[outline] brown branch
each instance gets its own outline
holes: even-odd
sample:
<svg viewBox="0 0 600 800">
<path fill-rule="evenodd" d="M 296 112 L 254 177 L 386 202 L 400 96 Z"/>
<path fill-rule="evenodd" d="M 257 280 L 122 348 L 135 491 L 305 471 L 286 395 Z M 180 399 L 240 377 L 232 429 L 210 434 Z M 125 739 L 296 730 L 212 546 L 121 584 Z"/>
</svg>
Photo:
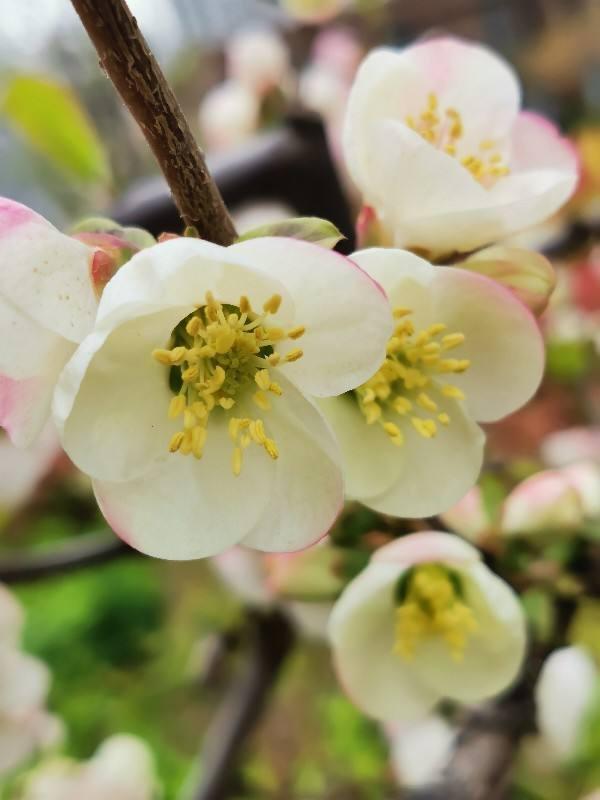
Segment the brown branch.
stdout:
<svg viewBox="0 0 600 800">
<path fill-rule="evenodd" d="M 247 656 L 220 707 L 205 736 L 201 757 L 202 774 L 200 784 L 192 796 L 194 800 L 224 800 L 237 795 L 234 790 L 236 767 L 243 747 L 261 717 L 284 662 L 293 648 L 295 637 L 292 626 L 286 615 L 277 610 L 265 611 L 249 610 L 247 619 L 249 638 Z"/>
<path fill-rule="evenodd" d="M 137 553 L 115 536 L 107 533 L 82 535 L 57 546 L 50 550 L 4 553 L 0 557 L 0 581 L 10 584 L 32 581 L 58 574 L 63 574 L 84 567 L 107 562 L 126 555 Z"/>
<path fill-rule="evenodd" d="M 237 234 L 221 196 L 207 168 L 203 154 L 196 141 L 173 93 L 124 0 L 71 0 L 100 58 L 100 63 L 143 132 L 167 180 L 177 206 L 186 224 L 197 228 L 201 237 L 223 245 L 231 244 Z"/>
</svg>

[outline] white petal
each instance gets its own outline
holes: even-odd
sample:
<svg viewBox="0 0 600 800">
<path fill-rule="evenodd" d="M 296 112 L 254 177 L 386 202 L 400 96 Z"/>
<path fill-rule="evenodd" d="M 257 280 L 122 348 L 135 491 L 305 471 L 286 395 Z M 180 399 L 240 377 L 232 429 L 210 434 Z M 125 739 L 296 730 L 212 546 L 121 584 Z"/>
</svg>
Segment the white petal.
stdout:
<svg viewBox="0 0 600 800">
<path fill-rule="evenodd" d="M 111 331 L 100 327 L 84 341 L 62 373 L 54 398 L 54 417 L 61 436 L 63 447 L 77 466 L 92 477 L 112 481 L 128 480 L 141 474 L 166 452 L 171 435 L 179 429 L 177 422 L 168 419 L 169 404 L 173 395 L 168 385 L 168 370 L 152 357 L 153 348 L 165 346 L 173 328 L 185 314 L 185 310 L 171 309 L 126 322 Z"/>
<path fill-rule="evenodd" d="M 538 728 L 558 756 L 565 759 L 571 755 L 578 739 L 585 714 L 593 701 L 596 689 L 598 674 L 594 661 L 583 648 L 575 646 L 556 649 L 545 661 L 535 688 L 535 694 Z"/>
<path fill-rule="evenodd" d="M 332 644 L 336 671 L 343 688 L 357 706 L 370 716 L 383 720 L 417 719 L 429 711 L 440 697 L 439 693 L 424 686 L 417 671 L 393 652 L 395 615 L 394 591 L 403 569 L 394 563 L 370 564 L 345 590 L 335 604 L 329 622 L 329 637 Z"/>
<path fill-rule="evenodd" d="M 26 447 L 32 444 L 41 433 L 48 420 L 51 408 L 52 396 L 62 368 L 72 354 L 75 346 L 67 340 L 57 336 L 54 347 L 49 354 L 42 373 L 34 377 L 16 381 L 0 374 L 0 424 L 7 432 L 13 444 L 18 447 Z"/>
<path fill-rule="evenodd" d="M 17 716 L 25 714 L 43 704 L 48 690 L 50 678 L 48 669 L 41 661 L 15 649 L 9 645 L 0 646 L 0 712 L 4 715 Z"/>
<path fill-rule="evenodd" d="M 279 456 L 274 465 L 273 482 L 270 489 L 270 498 L 263 515 L 242 542 L 246 546 L 271 552 L 285 552 L 302 549 L 320 540 L 332 526 L 343 505 L 343 486 L 339 450 L 331 429 L 316 408 L 286 379 L 282 377 L 279 381 L 284 394 L 273 402 L 271 410 L 263 415 L 266 431 L 277 443 Z"/>
<path fill-rule="evenodd" d="M 82 243 L 62 234 L 43 218 L 26 207 L 4 198 L 0 198 L 0 295 L 42 326 L 74 342 L 81 341 L 93 325 L 97 303 L 89 273 L 90 261 L 94 251 Z"/>
<path fill-rule="evenodd" d="M 541 115 L 528 111 L 521 111 L 517 117 L 511 131 L 511 149 L 510 158 L 511 168 L 516 172 L 531 170 L 551 169 L 563 173 L 566 178 L 570 178 L 574 188 L 577 179 L 578 161 L 577 151 L 571 140 L 560 135 L 559 129 L 550 121 Z"/>
<path fill-rule="evenodd" d="M 59 441 L 53 425 L 49 423 L 41 433 L 36 444 L 28 448 L 16 449 L 8 437 L 0 438 L 0 510 L 5 511 L 15 509 L 21 506 L 27 502 L 40 482 L 49 471 L 61 452 Z M 1 638 L 1 613 L 2 603 L 0 599 L 0 640 Z"/>
<path fill-rule="evenodd" d="M 244 454 L 244 462 L 240 477 L 233 476 L 231 465 L 232 444 L 228 435 L 225 415 L 211 415 L 205 452 L 201 460 L 178 453 L 168 454 L 143 476 L 134 480 L 118 483 L 95 481 L 94 487 L 100 508 L 111 527 L 123 540 L 142 552 L 155 557 L 176 560 L 187 560 L 215 555 L 238 543 L 253 527 L 262 514 L 270 496 L 274 470 L 273 462 L 257 447 L 249 447 Z"/>
<path fill-rule="evenodd" d="M 372 562 L 393 563 L 407 567 L 422 563 L 441 562 L 453 565 L 467 565 L 477 563 L 481 560 L 481 555 L 478 549 L 455 535 L 436 531 L 420 531 L 420 532 L 403 536 L 378 549 L 372 556 Z"/>
<path fill-rule="evenodd" d="M 507 688 L 516 678 L 522 665 L 526 644 L 526 632 L 523 612 L 518 599 L 511 587 L 481 563 L 456 568 L 462 578 L 466 604 L 473 610 L 478 626 L 477 630 L 467 640 L 463 658 L 459 661 L 454 660 L 447 645 L 438 637 L 432 638 L 420 644 L 416 652 L 414 666 L 424 684 L 446 697 L 468 703 L 475 702 L 491 697 Z"/>
<path fill-rule="evenodd" d="M 33 377 L 46 372 L 48 360 L 53 358 L 53 351 L 64 343 L 64 338 L 37 323 L 0 295 L 0 336 L 3 342 L 3 346 L 0 352 L 0 373 L 15 380 L 20 380 Z"/>
<path fill-rule="evenodd" d="M 392 766 L 399 784 L 406 787 L 418 787 L 434 783 L 440 779 L 443 770 L 450 758 L 457 733 L 444 718 L 438 715 L 432 714 L 413 723 L 399 724 L 390 737 Z"/>
<path fill-rule="evenodd" d="M 189 314 L 196 305 L 204 305 L 207 290 L 211 291 L 219 302 L 237 305 L 241 295 L 247 295 L 255 309 L 261 309 L 263 303 L 275 293 L 281 294 L 283 299 L 279 314 L 283 324 L 288 324 L 293 317 L 292 302 L 281 283 L 261 272 L 259 263 L 247 265 L 240 259 L 236 259 L 232 248 L 226 248 L 203 240 L 191 238 L 179 238 L 157 244 L 138 253 L 118 271 L 105 288 L 98 311 L 98 321 L 113 328 L 120 322 L 168 308 L 187 308 Z"/>
<path fill-rule="evenodd" d="M 455 267 L 437 267 L 433 288 L 434 317 L 447 325 L 449 331 L 465 333 L 466 343 L 456 350 L 457 357 L 470 359 L 472 365 L 461 375 L 451 375 L 451 382 L 461 388 L 466 396 L 466 407 L 475 419 L 485 422 L 494 421 L 512 412 L 528 401 L 535 392 L 542 378 L 544 366 L 544 346 L 542 337 L 534 317 L 525 306 L 506 289 L 491 279 Z"/>
<path fill-rule="evenodd" d="M 322 403 L 321 407 L 333 428 L 342 449 L 347 495 L 382 513 L 407 517 L 429 516 L 438 513 L 454 504 L 475 484 L 481 468 L 485 438 L 483 432 L 469 417 L 457 402 L 447 399 L 441 400 L 436 393 L 435 398 L 440 410 L 449 414 L 451 421 L 448 426 L 438 425 L 438 433 L 433 439 L 426 439 L 417 432 L 409 421 L 400 418 L 399 426 L 405 437 L 404 444 L 399 447 L 393 444 L 378 424 L 368 425 L 358 407 L 350 398 L 336 398 Z"/>
<path fill-rule="evenodd" d="M 391 333 L 392 323 L 388 303 L 380 287 L 351 260 L 337 253 L 310 243 L 283 237 L 266 237 L 244 241 L 229 248 L 231 254 L 280 281 L 293 299 L 296 325 L 304 325 L 307 331 L 301 339 L 278 348 L 283 353 L 299 344 L 305 355 L 299 360 L 281 367 L 303 392 L 320 397 L 340 394 L 362 383 L 375 372 L 384 358 L 385 346 Z"/>
</svg>

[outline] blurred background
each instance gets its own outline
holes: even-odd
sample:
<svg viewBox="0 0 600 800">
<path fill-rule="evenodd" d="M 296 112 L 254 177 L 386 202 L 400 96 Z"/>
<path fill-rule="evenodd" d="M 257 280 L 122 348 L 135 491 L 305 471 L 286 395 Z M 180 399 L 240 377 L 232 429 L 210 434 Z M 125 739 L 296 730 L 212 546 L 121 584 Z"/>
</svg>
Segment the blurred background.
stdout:
<svg viewBox="0 0 600 800">
<path fill-rule="evenodd" d="M 131 9 L 167 75 L 200 142 L 241 231 L 273 219 L 300 214 L 327 217 L 340 226 L 351 248 L 358 201 L 340 159 L 340 128 L 352 77 L 364 54 L 375 45 L 400 46 L 438 31 L 486 42 L 515 64 L 524 85 L 524 105 L 553 117 L 572 137 L 580 153 L 583 177 L 576 196 L 555 220 L 521 238 L 521 242 L 551 254 L 559 274 L 559 290 L 545 321 L 548 338 L 548 376 L 535 402 L 490 432 L 490 461 L 532 459 L 545 435 L 562 427 L 600 422 L 600 383 L 598 372 L 600 293 L 600 7 L 598 0 L 344 0 L 289 0 L 280 3 L 248 0 L 130 0 Z M 15 589 L 26 610 L 24 648 L 47 663 L 53 675 L 48 707 L 64 721 L 64 753 L 87 759 L 103 739 L 119 731 L 141 735 L 152 749 L 166 800 L 194 784 L 201 739 L 222 695 L 235 658 L 217 659 L 223 641 L 234 641 L 249 591 L 241 576 L 205 562 L 175 564 L 122 552 L 106 563 L 17 585 Z M 64 230 L 84 216 L 100 214 L 149 228 L 155 234 L 180 229 L 165 186 L 145 142 L 98 65 L 97 58 L 68 0 L 0 0 L 0 193 L 29 205 Z M 332 673 L 318 607 L 300 621 L 306 635 L 291 656 L 237 778 L 239 798 L 318 798 L 367 800 L 393 796 L 394 776 L 383 735 L 341 695 Z M 2 555 L 50 551 L 59 543 L 104 529 L 87 484 L 68 462 L 50 431 L 35 452 L 18 453 L 0 438 L 0 510 Z M 375 516 L 362 509 L 339 523 L 364 532 L 378 526 Z M 7 798 L 22 779 L 20 770 L 5 773 L 2 790 Z M 514 794 L 523 798 L 566 798 L 564 794 Z"/>
</svg>

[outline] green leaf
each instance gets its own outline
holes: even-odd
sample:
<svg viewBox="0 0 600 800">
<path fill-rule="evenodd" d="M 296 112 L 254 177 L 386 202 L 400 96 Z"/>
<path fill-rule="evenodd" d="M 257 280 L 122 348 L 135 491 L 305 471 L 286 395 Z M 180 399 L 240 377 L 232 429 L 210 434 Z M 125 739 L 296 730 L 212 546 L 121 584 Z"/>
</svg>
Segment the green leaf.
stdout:
<svg viewBox="0 0 600 800">
<path fill-rule="evenodd" d="M 89 117 L 74 93 L 69 87 L 46 77 L 35 75 L 17 75 L 8 84 L 0 109 L 14 127 L 21 133 L 34 149 L 46 156 L 57 167 L 70 176 L 87 183 L 109 180 L 110 169 L 104 148 Z"/>
<path fill-rule="evenodd" d="M 251 230 L 239 237 L 239 241 L 268 236 L 287 237 L 307 241 L 331 249 L 335 247 L 338 242 L 345 238 L 335 225 L 329 221 L 315 217 L 297 217 L 265 224 Z"/>
<path fill-rule="evenodd" d="M 537 640 L 543 642 L 547 642 L 551 640 L 555 629 L 556 617 L 554 601 L 550 593 L 542 589 L 533 588 L 524 592 L 521 597 L 526 616 Z"/>
</svg>

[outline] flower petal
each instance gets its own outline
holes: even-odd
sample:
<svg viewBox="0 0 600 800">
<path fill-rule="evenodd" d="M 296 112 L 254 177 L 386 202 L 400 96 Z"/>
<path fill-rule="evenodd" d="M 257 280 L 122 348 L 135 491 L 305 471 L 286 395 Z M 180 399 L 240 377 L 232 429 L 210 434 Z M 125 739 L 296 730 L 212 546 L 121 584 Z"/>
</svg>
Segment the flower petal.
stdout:
<svg viewBox="0 0 600 800">
<path fill-rule="evenodd" d="M 171 436 L 178 428 L 176 422 L 168 418 L 169 403 L 173 395 L 169 387 L 167 371 L 152 358 L 153 348 L 164 346 L 173 328 L 186 313 L 188 309 L 175 308 L 125 322 L 112 330 L 102 327 L 86 338 L 62 373 L 54 397 L 54 419 L 61 436 L 63 447 L 77 466 L 92 477 L 103 480 L 117 481 L 128 480 L 141 474 L 166 453 Z"/>
<path fill-rule="evenodd" d="M 465 333 L 465 342 L 457 353 L 471 362 L 470 368 L 460 375 L 452 375 L 451 382 L 462 389 L 466 396 L 466 408 L 475 419 L 485 422 L 495 421 L 519 408 L 532 397 L 540 383 L 544 367 L 544 348 L 543 339 L 534 317 L 525 306 L 506 289 L 494 281 L 468 271 L 452 267 L 438 267 L 432 288 L 434 315 L 448 326 L 448 331 Z"/>
<path fill-rule="evenodd" d="M 259 265 L 247 264 L 240 259 L 236 259 L 232 248 L 225 248 L 207 241 L 193 238 L 179 238 L 163 242 L 139 252 L 117 272 L 105 289 L 98 310 L 98 322 L 106 326 L 114 327 L 120 322 L 168 308 L 188 308 L 186 314 L 191 312 L 195 306 L 204 305 L 207 290 L 211 291 L 220 302 L 237 305 L 241 294 L 248 296 L 254 308 L 261 309 L 263 303 L 275 293 L 282 295 L 283 301 L 278 314 L 282 324 L 289 324 L 293 317 L 292 302 L 281 283 L 259 270 Z"/>
<path fill-rule="evenodd" d="M 347 494 L 379 512 L 398 516 L 413 517 L 427 516 L 438 513 L 454 504 L 475 484 L 481 468 L 485 438 L 482 431 L 464 412 L 458 403 L 449 399 L 439 400 L 437 393 L 436 398 L 440 411 L 446 411 L 452 420 L 448 426 L 438 426 L 438 433 L 434 439 L 425 439 L 409 424 L 400 427 L 406 438 L 402 447 L 394 446 L 379 425 L 368 425 L 356 404 L 347 397 L 321 401 L 321 408 L 327 416 L 339 441 L 343 456 Z"/>
<path fill-rule="evenodd" d="M 334 664 L 339 680 L 354 703 L 367 714 L 380 720 L 417 719 L 427 713 L 441 697 L 439 693 L 423 685 L 417 671 L 393 652 L 395 615 L 394 591 L 403 570 L 394 563 L 372 563 L 355 579 L 351 582 L 335 604 L 329 620 L 329 636 L 334 652 Z"/>
<path fill-rule="evenodd" d="M 517 676 L 523 660 L 526 644 L 526 632 L 523 612 L 518 599 L 511 587 L 493 573 L 483 563 L 475 563 L 458 569 L 462 579 L 466 602 L 474 612 L 478 627 L 467 641 L 463 658 L 459 661 L 453 660 L 449 647 L 437 636 L 421 643 L 415 655 L 414 666 L 426 686 L 446 697 L 468 703 L 479 701 L 492 696 L 506 689 Z"/>
<path fill-rule="evenodd" d="M 338 446 L 330 428 L 317 409 L 284 377 L 279 382 L 283 389 L 283 395 L 274 402 L 270 411 L 265 414 L 264 421 L 267 432 L 276 441 L 279 453 L 275 466 L 269 501 L 262 516 L 251 531 L 242 541 L 242 545 L 271 552 L 287 552 L 305 548 L 321 539 L 333 525 L 343 505 L 343 484 Z"/>
<path fill-rule="evenodd" d="M 3 716 L 18 716 L 26 714 L 43 704 L 48 691 L 50 679 L 49 670 L 43 662 L 25 653 L 10 647 L 1 647 L 0 652 L 0 675 L 2 690 L 0 697 L 0 710 Z"/>
<path fill-rule="evenodd" d="M 305 355 L 297 361 L 280 367 L 304 393 L 320 397 L 340 394 L 362 383 L 376 371 L 384 357 L 387 340 L 391 334 L 392 324 L 388 303 L 380 287 L 352 261 L 337 253 L 307 242 L 279 237 L 264 237 L 241 242 L 228 249 L 233 256 L 258 268 L 282 283 L 293 299 L 295 311 L 295 324 L 306 326 L 306 332 L 298 342 L 287 345 L 288 349 L 299 344 Z M 286 346 L 279 348 L 285 354 Z"/>
<path fill-rule="evenodd" d="M 178 453 L 167 455 L 142 477 L 119 483 L 95 480 L 94 488 L 100 508 L 110 526 L 124 541 L 147 555 L 171 560 L 189 560 L 215 555 L 238 543 L 255 525 L 263 513 L 270 496 L 273 477 L 273 465 L 267 455 L 256 447 L 249 447 L 244 454 L 244 463 L 240 476 L 234 476 L 231 467 L 232 444 L 228 435 L 225 415 L 211 420 L 204 454 L 201 460 Z"/>
<path fill-rule="evenodd" d="M 457 565 L 465 565 L 479 562 L 481 558 L 480 552 L 474 547 L 458 537 L 451 534 L 435 531 L 423 531 L 414 534 L 410 534 L 393 541 L 377 550 L 372 557 L 372 562 L 403 564 L 408 567 L 423 563 L 442 562 Z"/>
<path fill-rule="evenodd" d="M 79 342 L 92 327 L 96 312 L 97 303 L 89 273 L 91 259 L 94 251 L 82 243 L 62 234 L 42 217 L 24 206 L 0 197 L 0 296 L 43 327 L 73 342 Z"/>
<path fill-rule="evenodd" d="M 53 348 L 48 354 L 43 373 L 20 381 L 0 374 L 0 424 L 7 432 L 13 444 L 18 447 L 26 447 L 33 443 L 44 427 L 50 414 L 53 393 L 60 373 L 64 365 L 74 350 L 74 344 L 60 337 L 56 337 Z"/>
</svg>

